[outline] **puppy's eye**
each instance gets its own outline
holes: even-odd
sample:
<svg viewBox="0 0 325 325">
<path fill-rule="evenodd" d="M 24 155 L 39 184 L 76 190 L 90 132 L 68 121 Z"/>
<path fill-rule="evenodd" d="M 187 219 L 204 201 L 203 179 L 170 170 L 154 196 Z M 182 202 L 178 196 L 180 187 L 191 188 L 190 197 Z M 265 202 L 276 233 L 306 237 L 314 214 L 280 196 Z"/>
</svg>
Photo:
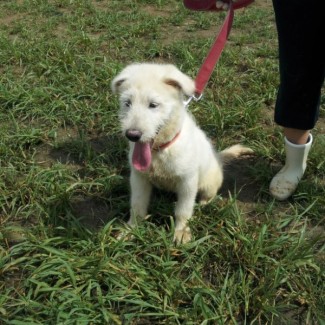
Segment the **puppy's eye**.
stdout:
<svg viewBox="0 0 325 325">
<path fill-rule="evenodd" d="M 125 100 L 124 102 L 123 100 L 123 105 L 128 108 L 129 108 L 133 105 L 132 104 L 131 100 Z"/>
<path fill-rule="evenodd" d="M 159 104 L 154 102 L 150 102 L 149 104 L 149 108 L 152 109 L 154 109 L 158 107 L 159 105 Z"/>
</svg>

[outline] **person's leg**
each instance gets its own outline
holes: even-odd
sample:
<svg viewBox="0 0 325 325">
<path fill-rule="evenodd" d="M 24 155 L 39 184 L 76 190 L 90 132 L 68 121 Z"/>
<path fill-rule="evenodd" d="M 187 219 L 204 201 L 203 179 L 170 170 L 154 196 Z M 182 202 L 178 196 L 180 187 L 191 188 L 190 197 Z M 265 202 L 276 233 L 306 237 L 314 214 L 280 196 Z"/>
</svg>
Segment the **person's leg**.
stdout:
<svg viewBox="0 0 325 325">
<path fill-rule="evenodd" d="M 274 9 L 278 34 L 280 81 L 275 109 L 275 122 L 282 127 L 303 130 L 312 130 L 318 118 L 321 89 L 324 80 L 325 68 L 325 51 L 322 45 L 322 40 L 325 28 L 325 1 L 315 0 L 310 0 L 307 5 L 306 0 L 273 0 Z"/>
<path fill-rule="evenodd" d="M 321 47 L 320 35 L 325 29 L 325 1 L 312 0 L 307 4 L 302 0 L 273 0 L 278 35 L 279 51 L 280 82 L 275 109 L 275 122 L 284 128 L 286 159 L 285 165 L 270 183 L 270 194 L 278 200 L 284 200 L 293 194 L 306 168 L 306 163 L 312 140 L 310 132 L 314 127 L 318 118 L 321 89 L 323 83 L 325 71 L 325 52 Z"/>
<path fill-rule="evenodd" d="M 283 133 L 287 140 L 294 144 L 301 145 L 306 144 L 308 141 L 310 135 L 310 131 L 308 130 L 303 130 L 291 128 L 284 128 Z"/>
</svg>

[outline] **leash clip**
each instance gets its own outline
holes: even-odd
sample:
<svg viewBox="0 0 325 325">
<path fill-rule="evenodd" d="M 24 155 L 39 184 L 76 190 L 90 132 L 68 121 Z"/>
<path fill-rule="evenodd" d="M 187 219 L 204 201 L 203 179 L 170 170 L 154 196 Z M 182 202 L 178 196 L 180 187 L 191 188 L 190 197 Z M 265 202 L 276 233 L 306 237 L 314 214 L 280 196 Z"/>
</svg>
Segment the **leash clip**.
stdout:
<svg viewBox="0 0 325 325">
<path fill-rule="evenodd" d="M 187 106 L 191 103 L 192 99 L 193 100 L 196 102 L 197 102 L 202 98 L 203 94 L 203 93 L 199 94 L 195 94 L 191 96 L 186 100 L 184 101 L 184 105 Z"/>
</svg>

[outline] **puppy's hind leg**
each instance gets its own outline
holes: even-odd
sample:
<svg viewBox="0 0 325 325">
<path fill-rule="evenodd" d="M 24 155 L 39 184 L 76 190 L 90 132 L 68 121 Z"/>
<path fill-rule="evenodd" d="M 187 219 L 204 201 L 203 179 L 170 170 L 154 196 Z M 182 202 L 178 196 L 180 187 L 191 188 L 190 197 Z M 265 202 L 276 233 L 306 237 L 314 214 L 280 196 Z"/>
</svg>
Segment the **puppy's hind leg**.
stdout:
<svg viewBox="0 0 325 325">
<path fill-rule="evenodd" d="M 217 161 L 203 176 L 201 180 L 200 179 L 198 198 L 200 204 L 204 205 L 209 203 L 216 195 L 222 184 L 223 180 L 223 173 L 222 168 Z"/>
</svg>

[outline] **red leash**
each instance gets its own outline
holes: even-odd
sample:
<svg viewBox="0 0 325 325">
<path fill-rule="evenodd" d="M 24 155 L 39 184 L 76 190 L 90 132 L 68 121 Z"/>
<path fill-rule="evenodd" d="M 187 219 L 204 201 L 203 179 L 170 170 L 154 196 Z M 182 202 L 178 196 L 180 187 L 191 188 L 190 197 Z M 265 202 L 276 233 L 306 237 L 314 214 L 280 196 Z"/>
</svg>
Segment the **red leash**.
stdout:
<svg viewBox="0 0 325 325">
<path fill-rule="evenodd" d="M 239 0 L 234 3 L 232 0 L 230 0 L 228 4 L 228 12 L 220 31 L 213 44 L 208 54 L 201 67 L 195 80 L 196 88 L 196 94 L 185 103 L 188 104 L 192 99 L 199 100 L 202 96 L 203 91 L 207 84 L 224 48 L 230 32 L 232 26 L 234 15 L 234 10 L 244 7 L 248 5 L 255 0 Z M 184 5 L 189 9 L 202 11 L 204 10 L 221 11 L 216 6 L 216 0 L 184 0 Z"/>
</svg>

